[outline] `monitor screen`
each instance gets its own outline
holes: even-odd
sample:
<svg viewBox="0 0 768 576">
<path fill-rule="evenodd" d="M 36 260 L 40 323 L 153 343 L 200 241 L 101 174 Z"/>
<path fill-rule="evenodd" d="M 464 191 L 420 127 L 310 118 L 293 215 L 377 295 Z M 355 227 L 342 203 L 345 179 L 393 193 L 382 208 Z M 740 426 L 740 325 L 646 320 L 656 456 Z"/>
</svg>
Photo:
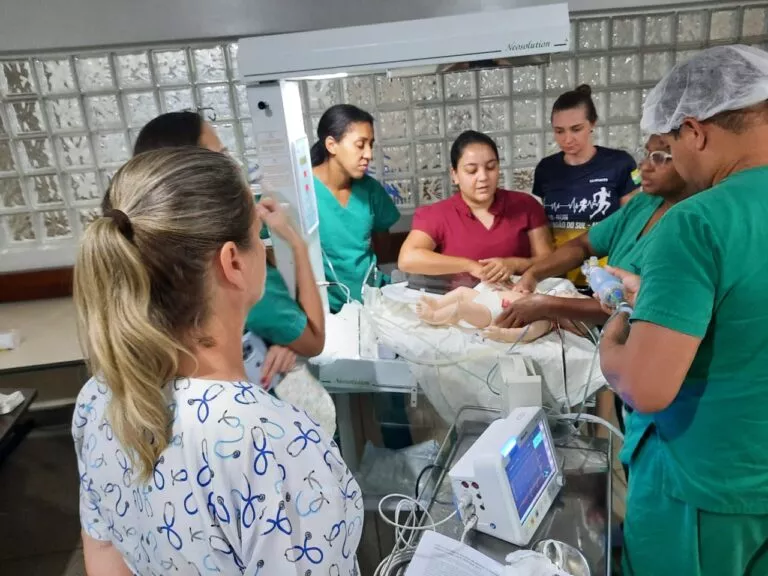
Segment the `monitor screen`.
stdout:
<svg viewBox="0 0 768 576">
<path fill-rule="evenodd" d="M 522 441 L 512 444 L 508 452 L 508 461 L 505 468 L 515 504 L 522 524 L 524 522 L 554 472 L 554 456 L 548 441 L 544 422 L 540 420 L 537 425 Z"/>
</svg>

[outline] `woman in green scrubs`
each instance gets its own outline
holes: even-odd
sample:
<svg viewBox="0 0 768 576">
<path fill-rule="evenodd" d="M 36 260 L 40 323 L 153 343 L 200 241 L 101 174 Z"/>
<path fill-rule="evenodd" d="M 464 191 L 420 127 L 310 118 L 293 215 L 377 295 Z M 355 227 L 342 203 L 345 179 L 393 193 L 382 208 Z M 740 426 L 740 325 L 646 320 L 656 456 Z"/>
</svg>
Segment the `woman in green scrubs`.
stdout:
<svg viewBox="0 0 768 576">
<path fill-rule="evenodd" d="M 372 234 L 385 232 L 398 221 L 400 214 L 393 201 L 382 185 L 367 173 L 373 154 L 374 137 L 373 116 L 353 105 L 335 105 L 324 112 L 318 124 L 317 135 L 318 139 L 311 151 L 314 179 L 320 222 L 320 234 L 326 278 L 331 284 L 328 291 L 331 312 L 338 312 L 348 299 L 361 301 L 363 284 L 381 286 L 389 280 L 376 268 L 377 261 L 372 246 Z"/>
<path fill-rule="evenodd" d="M 284 238 L 292 248 L 295 254 L 298 302 L 292 298 L 282 277 L 269 254 L 263 298 L 249 311 L 246 322 L 246 329 L 264 340 L 269 347 L 262 368 L 263 383 L 271 382 L 274 375 L 287 372 L 294 367 L 296 355 L 310 357 L 319 354 L 324 347 L 325 337 L 322 304 L 311 269 L 306 245 L 289 222 L 285 214 L 272 202 L 265 200 L 269 205 L 269 217 L 264 220 L 271 232 Z M 143 127 L 138 136 L 134 148 L 134 155 L 161 148 L 179 146 L 198 146 L 222 153 L 228 153 L 212 125 L 195 112 L 184 111 L 168 113 L 158 116 Z"/>
<path fill-rule="evenodd" d="M 555 321 L 559 319 L 578 320 L 590 323 L 601 324 L 609 318 L 595 299 L 570 299 L 533 293 L 539 280 L 564 274 L 577 267 L 591 256 L 608 257 L 608 264 L 639 274 L 644 251 L 654 226 L 670 208 L 690 195 L 689 189 L 673 166 L 668 146 L 659 135 L 652 135 L 645 144 L 646 155 L 640 166 L 643 192 L 634 196 L 628 203 L 606 219 L 593 225 L 588 231 L 562 245 L 550 257 L 530 267 L 515 288 L 531 294 L 512 303 L 495 322 L 501 326 L 517 327 L 544 319 Z M 627 413 L 624 418 L 625 440 L 620 456 L 623 463 L 628 466 L 650 423 L 650 419 L 644 415 Z M 598 414 L 608 420 L 613 409 L 610 400 L 598 403 Z M 616 401 L 617 419 L 622 420 L 621 402 Z"/>
</svg>

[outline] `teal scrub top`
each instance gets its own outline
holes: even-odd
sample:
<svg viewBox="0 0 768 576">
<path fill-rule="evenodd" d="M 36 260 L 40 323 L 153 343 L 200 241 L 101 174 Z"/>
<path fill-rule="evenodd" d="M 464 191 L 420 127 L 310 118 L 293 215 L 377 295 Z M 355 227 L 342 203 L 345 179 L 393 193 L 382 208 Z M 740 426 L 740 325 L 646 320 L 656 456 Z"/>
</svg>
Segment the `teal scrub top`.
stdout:
<svg viewBox="0 0 768 576">
<path fill-rule="evenodd" d="M 668 408 L 653 415 L 661 456 L 663 493 L 703 510 L 724 514 L 768 514 L 768 357 L 768 266 L 765 261 L 768 244 L 768 166 L 737 172 L 710 189 L 700 193 L 671 208 L 658 223 L 648 243 L 642 266 L 642 284 L 631 321 L 646 321 L 702 340 L 678 394 Z"/>
<path fill-rule="evenodd" d="M 589 241 L 598 256 L 608 255 L 608 264 L 636 274 L 640 274 L 643 255 L 655 226 L 645 234 L 640 236 L 650 219 L 662 204 L 664 199 L 640 192 L 622 208 L 604 220 L 592 226 L 589 230 Z M 625 420 L 625 438 L 619 457 L 627 466 L 632 459 L 640 442 L 653 422 L 653 416 L 634 412 L 627 412 Z"/>
<path fill-rule="evenodd" d="M 369 176 L 352 182 L 351 193 L 347 206 L 343 207 L 324 184 L 315 176 L 314 182 L 320 221 L 320 235 L 326 279 L 330 282 L 340 282 L 349 289 L 351 299 L 362 301 L 362 285 L 369 269 L 373 264 L 373 271 L 369 278 L 369 285 L 381 286 L 387 279 L 376 270 L 376 256 L 372 247 L 372 232 L 385 232 L 400 219 L 400 213 L 389 195 L 378 181 Z M 328 293 L 330 310 L 336 313 L 347 301 L 345 292 L 339 286 L 329 286 Z"/>
<path fill-rule="evenodd" d="M 267 264 L 265 284 L 263 298 L 249 311 L 246 321 L 246 329 L 260 337 L 271 344 L 286 346 L 292 343 L 302 335 L 307 323 L 307 318 L 304 312 L 298 304 L 291 296 L 282 276 L 277 268 Z"/>
</svg>

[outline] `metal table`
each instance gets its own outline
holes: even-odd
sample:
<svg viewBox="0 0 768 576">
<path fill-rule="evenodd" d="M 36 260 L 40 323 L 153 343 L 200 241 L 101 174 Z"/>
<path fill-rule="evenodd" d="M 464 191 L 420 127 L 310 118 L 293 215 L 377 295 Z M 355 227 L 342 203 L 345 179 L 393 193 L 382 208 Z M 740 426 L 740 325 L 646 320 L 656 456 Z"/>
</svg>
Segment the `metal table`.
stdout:
<svg viewBox="0 0 768 576">
<path fill-rule="evenodd" d="M 549 538 L 562 541 L 579 549 L 587 560 L 593 576 L 609 576 L 611 560 L 610 523 L 612 515 L 612 478 L 611 467 L 612 441 L 583 436 L 557 437 L 562 431 L 555 427 L 552 431 L 559 459 L 565 475 L 565 485 L 531 542 L 531 547 L 543 539 Z M 428 506 L 430 513 L 437 522 L 453 513 L 452 492 L 447 472 L 476 440 L 492 421 L 501 417 L 500 411 L 478 408 L 466 408 L 461 412 L 446 438 L 435 462 L 435 467 L 423 487 L 421 501 Z M 520 548 L 488 535 L 473 531 L 466 542 L 473 548 L 503 564 L 507 554 Z M 461 537 L 463 526 L 457 517 L 437 528 L 438 532 L 457 540 Z"/>
</svg>

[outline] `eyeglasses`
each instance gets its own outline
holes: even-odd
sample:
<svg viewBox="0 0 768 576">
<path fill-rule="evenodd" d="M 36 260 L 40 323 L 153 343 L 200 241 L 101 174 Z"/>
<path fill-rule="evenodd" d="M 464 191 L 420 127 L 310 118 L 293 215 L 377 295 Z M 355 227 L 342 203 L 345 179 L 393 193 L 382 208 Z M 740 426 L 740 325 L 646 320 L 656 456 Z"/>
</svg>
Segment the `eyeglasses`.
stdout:
<svg viewBox="0 0 768 576">
<path fill-rule="evenodd" d="M 659 167 L 663 166 L 672 161 L 672 155 L 667 152 L 657 150 L 652 152 L 646 152 L 642 157 L 641 162 L 649 161 L 653 166 Z"/>
</svg>

